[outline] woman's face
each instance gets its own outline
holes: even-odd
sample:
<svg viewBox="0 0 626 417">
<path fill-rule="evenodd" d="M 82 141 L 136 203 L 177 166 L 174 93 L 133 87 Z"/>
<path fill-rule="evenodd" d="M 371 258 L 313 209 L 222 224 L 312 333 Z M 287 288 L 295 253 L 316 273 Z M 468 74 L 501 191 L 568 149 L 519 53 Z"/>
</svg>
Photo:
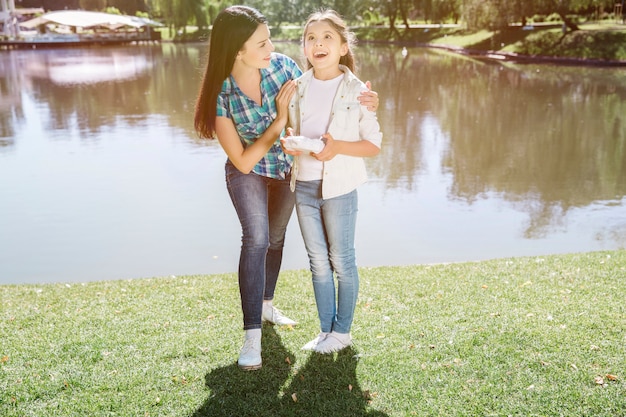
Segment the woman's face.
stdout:
<svg viewBox="0 0 626 417">
<path fill-rule="evenodd" d="M 275 49 L 270 39 L 270 30 L 266 24 L 260 24 L 251 36 L 245 43 L 242 49 L 238 52 L 237 59 L 241 61 L 244 65 L 256 68 L 266 68 L 269 66 L 271 58 L 271 54 Z"/>
</svg>

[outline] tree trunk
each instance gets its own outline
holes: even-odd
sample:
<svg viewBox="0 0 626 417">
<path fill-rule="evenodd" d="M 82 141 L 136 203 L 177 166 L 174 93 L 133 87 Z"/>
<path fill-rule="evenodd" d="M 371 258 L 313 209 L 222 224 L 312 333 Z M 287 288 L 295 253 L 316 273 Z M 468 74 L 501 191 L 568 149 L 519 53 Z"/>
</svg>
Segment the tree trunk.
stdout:
<svg viewBox="0 0 626 417">
<path fill-rule="evenodd" d="M 575 22 L 568 18 L 564 12 L 559 11 L 558 13 L 564 23 L 564 26 L 568 29 L 572 31 L 576 31 L 579 30 L 579 27 Z"/>
</svg>

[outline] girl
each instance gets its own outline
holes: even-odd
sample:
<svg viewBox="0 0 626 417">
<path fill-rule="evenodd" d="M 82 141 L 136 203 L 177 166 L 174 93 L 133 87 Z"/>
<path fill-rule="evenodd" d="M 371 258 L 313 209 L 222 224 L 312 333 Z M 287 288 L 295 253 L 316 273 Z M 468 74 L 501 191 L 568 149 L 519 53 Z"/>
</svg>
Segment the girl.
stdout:
<svg viewBox="0 0 626 417">
<path fill-rule="evenodd" d="M 295 186 L 297 215 L 309 260 L 321 331 L 317 337 L 305 345 L 302 349 L 326 353 L 336 352 L 352 344 L 350 332 L 357 300 L 359 283 L 354 244 L 357 207 L 357 187 L 366 181 L 366 172 L 363 158 L 378 155 L 383 137 L 375 113 L 358 103 L 357 97 L 366 87 L 353 73 L 355 65 L 352 49 L 353 38 L 341 17 L 334 11 L 328 10 L 310 16 L 304 28 L 303 47 L 308 69 L 297 81 L 298 87 L 289 109 L 290 120 L 295 134 L 310 138 L 322 138 L 326 145 L 319 153 L 287 152 L 297 156 L 292 175 L 292 190 Z M 338 283 L 335 297 L 335 274 Z"/>
<path fill-rule="evenodd" d="M 295 325 L 296 322 L 284 316 L 271 304 L 282 260 L 286 228 L 293 210 L 294 196 L 289 187 L 292 157 L 284 153 L 279 140 L 288 119 L 288 104 L 295 90 L 295 79 L 302 73 L 294 61 L 286 56 L 274 53 L 266 18 L 255 9 L 244 6 L 230 6 L 219 13 L 212 27 L 207 64 L 195 110 L 194 126 L 201 138 L 212 138 L 216 136 L 228 157 L 225 168 L 227 188 L 242 227 L 242 242 L 238 273 L 245 337 L 238 361 L 240 368 L 248 370 L 261 368 L 261 335 L 262 321 L 283 325 Z M 367 105 L 378 106 L 377 93 L 368 92 L 361 97 Z"/>
</svg>

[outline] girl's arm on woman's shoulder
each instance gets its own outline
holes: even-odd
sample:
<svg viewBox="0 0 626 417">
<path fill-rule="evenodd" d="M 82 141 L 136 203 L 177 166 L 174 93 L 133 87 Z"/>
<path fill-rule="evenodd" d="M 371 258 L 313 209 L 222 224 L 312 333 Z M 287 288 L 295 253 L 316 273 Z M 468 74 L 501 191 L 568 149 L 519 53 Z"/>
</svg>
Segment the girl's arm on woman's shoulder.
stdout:
<svg viewBox="0 0 626 417">
<path fill-rule="evenodd" d="M 375 112 L 377 111 L 379 104 L 379 99 L 377 91 L 371 91 L 371 85 L 370 81 L 366 81 L 365 86 L 366 90 L 362 91 L 360 95 L 357 98 L 361 105 L 365 106 L 369 110 Z"/>
</svg>

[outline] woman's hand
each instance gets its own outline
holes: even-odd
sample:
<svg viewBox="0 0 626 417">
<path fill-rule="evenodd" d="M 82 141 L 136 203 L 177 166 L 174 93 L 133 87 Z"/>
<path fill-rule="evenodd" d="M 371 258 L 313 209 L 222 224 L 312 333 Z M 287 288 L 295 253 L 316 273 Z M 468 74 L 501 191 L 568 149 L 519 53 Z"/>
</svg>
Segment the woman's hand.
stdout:
<svg viewBox="0 0 626 417">
<path fill-rule="evenodd" d="M 284 120 L 286 124 L 288 118 L 288 107 L 291 100 L 296 90 L 297 85 L 295 80 L 289 80 L 284 83 L 276 97 L 277 120 Z"/>
<path fill-rule="evenodd" d="M 280 137 L 281 146 L 282 148 L 285 153 L 294 156 L 298 156 L 302 154 L 302 152 L 300 151 L 287 149 L 284 144 L 284 137 Z M 293 136 L 293 128 L 290 127 L 286 129 L 286 133 L 285 137 Z"/>
<path fill-rule="evenodd" d="M 288 122 L 288 109 L 290 101 L 296 89 L 296 82 L 292 80 L 285 83 L 281 88 L 277 95 L 275 100 L 277 111 L 277 117 L 265 131 L 256 139 L 252 145 L 247 146 L 243 146 L 240 138 L 232 119 L 220 116 L 216 118 L 216 134 L 221 145 L 231 161 L 242 173 L 246 174 L 252 171 L 254 167 L 267 153 L 271 147 L 275 144 L 276 140 L 282 133 Z"/>
<path fill-rule="evenodd" d="M 379 100 L 377 92 L 371 90 L 371 82 L 366 80 L 366 86 L 368 90 L 362 92 L 358 97 L 360 104 L 366 106 L 369 111 L 376 112 L 379 105 Z"/>
</svg>

